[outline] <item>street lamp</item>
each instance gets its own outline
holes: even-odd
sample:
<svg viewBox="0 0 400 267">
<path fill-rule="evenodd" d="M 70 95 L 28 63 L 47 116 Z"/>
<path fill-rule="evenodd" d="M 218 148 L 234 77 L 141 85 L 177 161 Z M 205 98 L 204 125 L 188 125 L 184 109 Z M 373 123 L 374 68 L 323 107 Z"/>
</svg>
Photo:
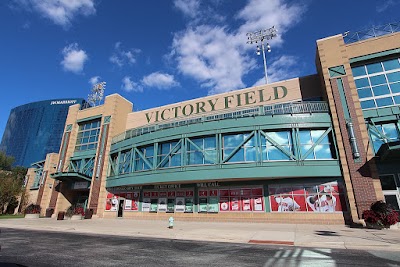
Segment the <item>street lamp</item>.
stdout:
<svg viewBox="0 0 400 267">
<path fill-rule="evenodd" d="M 256 43 L 260 42 L 260 45 L 257 45 L 257 49 L 256 51 L 257 55 L 261 55 L 261 50 L 263 55 L 264 67 L 266 84 L 268 84 L 267 65 L 265 53 L 266 48 L 267 52 L 271 52 L 271 48 L 268 42 L 267 41 L 266 46 L 265 48 L 264 41 L 265 40 L 271 40 L 272 38 L 277 36 L 277 31 L 274 26 L 268 29 L 252 32 L 250 32 L 246 34 L 248 40 L 247 43 L 250 44 Z"/>
</svg>

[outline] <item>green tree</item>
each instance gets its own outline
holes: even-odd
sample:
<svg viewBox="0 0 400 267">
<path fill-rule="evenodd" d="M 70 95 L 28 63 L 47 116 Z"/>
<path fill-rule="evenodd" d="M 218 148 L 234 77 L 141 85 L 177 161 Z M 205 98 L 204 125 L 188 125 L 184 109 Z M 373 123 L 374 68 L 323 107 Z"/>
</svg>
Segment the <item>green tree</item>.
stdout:
<svg viewBox="0 0 400 267">
<path fill-rule="evenodd" d="M 6 211 L 12 212 L 18 205 L 18 199 L 24 191 L 23 182 L 24 184 L 24 177 L 28 169 L 20 166 L 12 167 L 14 160 L 13 158 L 8 156 L 3 152 L 0 151 L 0 215 Z"/>
<path fill-rule="evenodd" d="M 16 198 L 24 191 L 23 184 L 23 179 L 22 179 L 16 174 L 10 171 L 0 171 L 0 215 L 4 212 L 8 205 L 15 201 Z"/>
<path fill-rule="evenodd" d="M 14 158 L 12 157 L 7 156 L 3 151 L 0 151 L 0 170 L 4 170 L 9 171 L 12 169 L 12 165 L 14 162 Z"/>
</svg>

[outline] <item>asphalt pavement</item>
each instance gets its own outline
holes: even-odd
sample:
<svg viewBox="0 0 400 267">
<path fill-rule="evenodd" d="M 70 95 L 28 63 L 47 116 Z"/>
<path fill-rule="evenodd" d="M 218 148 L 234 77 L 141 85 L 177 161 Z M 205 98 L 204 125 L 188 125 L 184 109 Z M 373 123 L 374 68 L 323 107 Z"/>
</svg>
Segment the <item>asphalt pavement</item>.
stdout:
<svg viewBox="0 0 400 267">
<path fill-rule="evenodd" d="M 170 222 L 158 220 L 140 220 L 116 218 L 112 219 L 102 219 L 98 218 L 79 220 L 57 220 L 53 218 L 41 218 L 37 219 L 0 219 L 0 228 L 7 228 L 75 233 L 86 233 L 102 235 L 110 235 L 132 237 L 148 237 L 177 240 L 189 240 L 219 242 L 259 244 L 271 245 L 322 248 L 354 249 L 365 250 L 400 251 L 400 229 L 385 229 L 381 230 L 361 228 L 354 228 L 344 225 L 326 225 L 292 224 L 252 223 L 226 222 L 207 222 L 175 221 L 172 229 L 168 228 Z"/>
</svg>

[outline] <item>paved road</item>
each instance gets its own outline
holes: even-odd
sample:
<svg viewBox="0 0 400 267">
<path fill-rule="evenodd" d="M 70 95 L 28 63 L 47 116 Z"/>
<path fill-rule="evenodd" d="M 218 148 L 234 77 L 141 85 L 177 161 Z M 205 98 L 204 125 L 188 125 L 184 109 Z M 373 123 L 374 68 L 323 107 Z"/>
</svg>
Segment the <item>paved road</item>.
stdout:
<svg viewBox="0 0 400 267">
<path fill-rule="evenodd" d="M 398 252 L 371 251 L 307 248 L 287 246 L 281 246 L 190 241 L 101 235 L 68 233 L 62 233 L 2 228 L 0 236 L 0 266 L 119 266 L 225 266 L 310 266 L 400 266 L 400 256 Z"/>
</svg>

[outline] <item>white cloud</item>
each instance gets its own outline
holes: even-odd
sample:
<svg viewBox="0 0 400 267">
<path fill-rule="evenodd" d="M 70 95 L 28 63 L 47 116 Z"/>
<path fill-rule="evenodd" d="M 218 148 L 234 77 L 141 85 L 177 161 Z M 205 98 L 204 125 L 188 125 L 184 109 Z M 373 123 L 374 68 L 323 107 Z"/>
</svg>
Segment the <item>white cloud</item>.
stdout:
<svg viewBox="0 0 400 267">
<path fill-rule="evenodd" d="M 127 76 L 125 76 L 122 81 L 122 85 L 121 87 L 124 91 L 129 92 L 143 92 L 143 87 L 137 83 L 131 80 L 131 77 Z"/>
<path fill-rule="evenodd" d="M 268 4 L 266 4 L 265 0 L 250 0 L 246 6 L 238 13 L 238 18 L 243 20 L 244 22 L 239 29 L 239 33 L 244 34 L 248 32 L 269 28 L 273 26 L 279 30 L 279 34 L 274 42 L 282 42 L 281 38 L 284 33 L 298 22 L 305 11 L 307 7 L 297 3 L 289 5 L 287 0 L 268 0 Z"/>
<path fill-rule="evenodd" d="M 15 2 L 28 9 L 32 9 L 36 11 L 41 15 L 46 18 L 50 19 L 54 23 L 61 26 L 65 27 L 69 27 L 71 25 L 74 18 L 79 15 L 87 16 L 97 13 L 94 4 L 94 0 L 15 0 Z"/>
<path fill-rule="evenodd" d="M 128 50 L 123 50 L 121 47 L 121 42 L 117 42 L 114 46 L 114 50 L 112 55 L 110 56 L 109 61 L 120 67 L 124 66 L 126 64 L 132 64 L 136 63 L 136 55 L 140 53 L 141 51 L 140 49 L 132 48 Z"/>
<path fill-rule="evenodd" d="M 208 23 L 212 22 L 219 23 L 225 20 L 224 16 L 218 13 L 221 8 L 221 1 L 217 0 L 210 1 L 205 4 L 205 1 L 195 0 L 174 0 L 174 6 L 177 10 L 181 11 L 184 16 L 190 20 L 189 24 L 194 25 L 192 24 L 197 24 L 201 21 Z"/>
<path fill-rule="evenodd" d="M 198 0 L 175 0 L 174 3 L 175 8 L 176 8 L 181 11 L 184 15 L 190 17 L 190 18 L 194 18 L 199 10 L 200 5 L 200 1 Z"/>
<path fill-rule="evenodd" d="M 168 89 L 172 87 L 175 87 L 180 85 L 176 80 L 175 82 L 174 76 L 169 74 L 157 72 L 154 72 L 142 78 L 142 84 L 149 87 L 154 87 L 158 89 Z"/>
<path fill-rule="evenodd" d="M 267 5 L 264 0 L 249 0 L 247 5 L 237 14 L 236 18 L 241 22 L 237 30 L 231 31 L 228 26 L 212 26 L 208 24 L 196 25 L 191 24 L 186 30 L 175 34 L 170 55 L 177 61 L 178 69 L 181 73 L 190 77 L 197 81 L 204 87 L 209 89 L 209 94 L 219 93 L 242 88 L 246 86 L 242 80 L 245 75 L 255 68 L 257 58 L 248 54 L 249 50 L 254 51 L 255 46 L 246 44 L 246 33 L 268 28 L 274 26 L 279 29 L 278 37 L 272 40 L 271 44 L 276 47 L 283 43 L 282 35 L 295 24 L 299 21 L 301 16 L 305 12 L 305 7 L 293 2 L 289 5 L 286 0 L 269 0 Z"/>
<path fill-rule="evenodd" d="M 89 79 L 89 83 L 92 85 L 94 85 L 98 83 L 99 83 L 101 77 L 99 76 L 94 76 Z"/>
<path fill-rule="evenodd" d="M 180 35 L 176 35 L 173 42 L 173 47 L 176 54 L 176 58 L 178 62 L 178 68 L 180 72 L 193 78 L 200 82 L 203 86 L 211 88 L 209 94 L 223 92 L 243 87 L 242 76 L 248 72 L 252 68 L 254 60 L 245 56 L 240 48 L 235 36 L 230 34 L 223 28 L 218 26 L 214 27 L 203 25 L 192 29 L 188 29 Z"/>
<path fill-rule="evenodd" d="M 393 0 L 388 0 L 381 2 L 376 8 L 377 12 L 379 13 L 383 12 L 389 8 L 389 7 L 397 5 L 399 3 L 397 3 Z"/>
<path fill-rule="evenodd" d="M 61 63 L 62 67 L 63 66 L 64 70 L 69 71 L 76 73 L 80 73 L 83 69 L 85 63 L 88 59 L 88 56 L 84 50 L 79 49 L 78 45 L 76 42 L 65 47 L 62 51 L 64 58 Z"/>
</svg>

